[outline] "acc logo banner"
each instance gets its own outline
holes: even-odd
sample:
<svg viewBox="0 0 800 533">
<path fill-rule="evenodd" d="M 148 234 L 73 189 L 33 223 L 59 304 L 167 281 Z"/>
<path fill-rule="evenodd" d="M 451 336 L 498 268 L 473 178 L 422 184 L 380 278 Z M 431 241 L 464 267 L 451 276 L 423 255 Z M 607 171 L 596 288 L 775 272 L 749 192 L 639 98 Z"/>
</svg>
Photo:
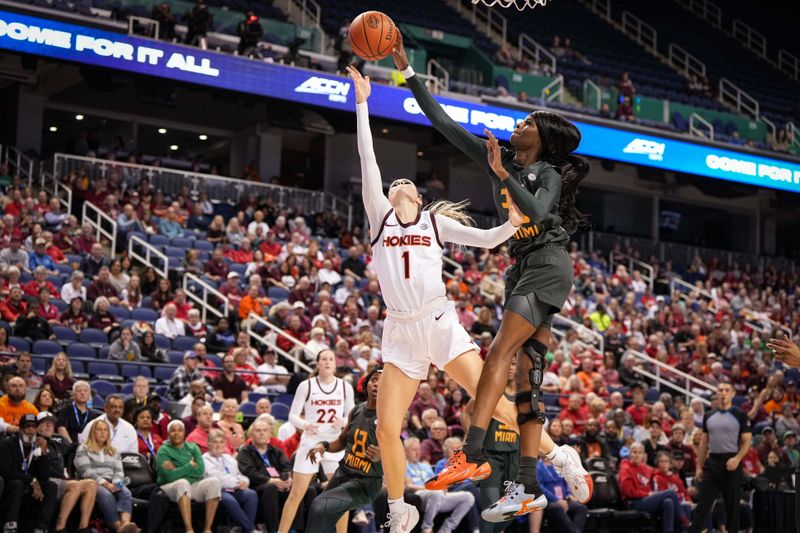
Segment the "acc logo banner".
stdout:
<svg viewBox="0 0 800 533">
<path fill-rule="evenodd" d="M 327 95 L 330 101 L 346 103 L 348 94 L 350 89 L 350 83 L 341 81 L 318 77 L 315 76 L 308 79 L 299 86 L 295 88 L 294 92 L 299 93 L 315 94 L 320 95 Z"/>
<path fill-rule="evenodd" d="M 623 151 L 625 153 L 647 155 L 650 160 L 659 161 L 663 160 L 666 145 L 662 143 L 636 138 L 625 147 Z"/>
</svg>

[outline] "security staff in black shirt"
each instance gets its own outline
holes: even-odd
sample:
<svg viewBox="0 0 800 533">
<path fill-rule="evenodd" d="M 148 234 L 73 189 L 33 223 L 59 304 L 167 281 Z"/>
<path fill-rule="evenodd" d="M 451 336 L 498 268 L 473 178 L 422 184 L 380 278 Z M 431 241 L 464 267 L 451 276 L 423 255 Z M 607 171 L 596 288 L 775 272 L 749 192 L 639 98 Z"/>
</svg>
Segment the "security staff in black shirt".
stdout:
<svg viewBox="0 0 800 533">
<path fill-rule="evenodd" d="M 698 504 L 689 529 L 689 533 L 698 533 L 704 529 L 710 512 L 717 497 L 721 494 L 725 505 L 728 531 L 735 532 L 739 531 L 740 515 L 740 506 L 739 502 L 742 492 L 743 472 L 741 461 L 750 449 L 752 435 L 749 420 L 746 414 L 732 406 L 734 391 L 730 381 L 724 381 L 718 385 L 717 394 L 720 408 L 707 413 L 704 418 L 700 444 L 697 460 L 696 479 L 700 482 L 698 490 Z"/>
</svg>

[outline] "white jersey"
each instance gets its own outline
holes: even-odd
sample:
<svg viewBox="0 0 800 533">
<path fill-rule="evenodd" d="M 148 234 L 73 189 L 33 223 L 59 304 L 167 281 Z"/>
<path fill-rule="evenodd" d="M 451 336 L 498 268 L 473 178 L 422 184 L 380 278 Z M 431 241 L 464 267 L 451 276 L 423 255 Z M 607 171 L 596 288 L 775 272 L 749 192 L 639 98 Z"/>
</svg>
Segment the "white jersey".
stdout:
<svg viewBox="0 0 800 533">
<path fill-rule="evenodd" d="M 430 301 L 445 296 L 446 290 L 442 277 L 442 267 L 443 245 L 440 241 L 435 213 L 425 210 L 420 210 L 417 220 L 409 224 L 400 223 L 393 208 L 386 215 L 376 237 L 372 242 L 373 263 L 387 307 L 392 311 L 409 312 L 417 310 Z"/>
<path fill-rule="evenodd" d="M 336 377 L 333 383 L 325 385 L 320 383 L 318 377 L 312 377 L 299 384 L 290 411 L 289 421 L 296 427 L 302 428 L 305 423 L 311 423 L 319 425 L 317 435 L 309 435 L 315 442 L 333 440 L 339 436 L 341 429 L 334 426 L 334 421 L 338 419 L 346 420 L 354 405 L 354 394 L 351 385 Z M 300 411 L 304 414 L 304 418 L 300 418 Z M 303 437 L 307 436 L 304 432 Z"/>
</svg>

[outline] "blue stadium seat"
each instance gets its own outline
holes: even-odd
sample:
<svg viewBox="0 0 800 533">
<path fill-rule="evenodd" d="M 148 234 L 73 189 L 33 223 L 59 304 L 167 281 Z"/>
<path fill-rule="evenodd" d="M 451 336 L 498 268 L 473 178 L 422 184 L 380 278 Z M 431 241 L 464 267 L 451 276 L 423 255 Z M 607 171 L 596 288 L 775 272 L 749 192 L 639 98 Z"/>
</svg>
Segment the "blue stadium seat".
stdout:
<svg viewBox="0 0 800 533">
<path fill-rule="evenodd" d="M 283 301 L 288 299 L 289 291 L 283 288 L 279 287 L 271 286 L 267 292 L 267 296 L 272 300 L 273 304 L 278 302 Z"/>
<path fill-rule="evenodd" d="M 73 342 L 77 341 L 78 337 L 73 329 L 65 326 L 53 325 L 52 329 L 57 341 L 63 346 L 66 346 Z"/>
<path fill-rule="evenodd" d="M 129 382 L 124 384 L 121 388 L 120 393 L 126 395 L 126 396 L 131 395 L 133 394 L 133 390 L 134 384 L 131 382 Z M 125 368 L 123 368 L 123 373 L 124 375 Z"/>
<path fill-rule="evenodd" d="M 149 243 L 156 247 L 165 246 L 169 245 L 170 239 L 165 236 L 156 234 L 154 235 L 150 235 L 149 239 Z"/>
<path fill-rule="evenodd" d="M 88 373 L 98 379 L 101 379 L 109 381 L 123 381 L 123 377 L 119 373 L 119 369 L 118 364 L 98 361 L 88 362 L 87 369 Z"/>
<path fill-rule="evenodd" d="M 214 250 L 214 246 L 211 242 L 200 240 L 196 240 L 194 246 L 195 248 L 200 251 L 206 251 L 211 252 Z"/>
<path fill-rule="evenodd" d="M 109 311 L 117 320 L 121 321 L 130 318 L 131 314 L 130 310 L 124 307 L 116 306 L 110 306 Z"/>
<path fill-rule="evenodd" d="M 166 349 L 167 350 L 171 349 L 172 345 L 171 340 L 167 337 L 156 333 L 155 338 L 155 343 L 158 348 Z"/>
<path fill-rule="evenodd" d="M 85 374 L 86 370 L 84 362 L 82 361 L 70 360 L 70 364 L 73 374 Z"/>
<path fill-rule="evenodd" d="M 159 318 L 159 314 L 151 308 L 147 307 L 140 307 L 132 310 L 131 315 L 131 319 L 138 321 L 154 322 Z"/>
<path fill-rule="evenodd" d="M 177 351 L 184 352 L 193 349 L 194 345 L 197 344 L 198 340 L 195 336 L 179 336 L 172 341 L 172 348 Z"/>
<path fill-rule="evenodd" d="M 21 352 L 26 351 L 31 352 L 31 347 L 29 341 L 23 338 L 19 337 L 11 336 L 8 341 L 9 345 L 14 347 L 17 352 Z"/>
<path fill-rule="evenodd" d="M 121 321 L 120 324 L 122 328 L 131 328 L 135 325 L 137 321 L 129 318 Z"/>
<path fill-rule="evenodd" d="M 179 365 L 183 364 L 183 352 L 175 350 L 168 351 L 169 362 L 172 364 Z"/>
<path fill-rule="evenodd" d="M 63 284 L 63 280 L 60 276 L 50 275 L 47 277 L 47 281 L 48 281 L 53 284 L 56 288 L 56 289 L 60 289 Z M 51 295 L 55 298 L 59 295 L 55 294 L 57 295 Z"/>
<path fill-rule="evenodd" d="M 32 353 L 39 354 L 50 355 L 54 355 L 62 351 L 62 348 L 60 344 L 56 342 L 48 340 L 39 340 L 34 342 L 32 350 Z"/>
<path fill-rule="evenodd" d="M 240 406 L 239 410 L 244 416 L 249 417 L 256 417 L 256 404 L 251 401 L 247 401 Z"/>
<path fill-rule="evenodd" d="M 152 304 L 152 298 L 149 296 L 145 296 L 142 300 L 141 308 L 151 309 L 152 310 L 153 309 Z"/>
<path fill-rule="evenodd" d="M 154 394 L 155 394 L 159 396 L 163 399 L 166 394 L 167 390 L 167 386 L 165 385 L 158 385 L 160 386 L 156 386 L 153 390 Z"/>
<path fill-rule="evenodd" d="M 67 355 L 71 358 L 75 357 L 78 358 L 96 358 L 96 352 L 94 348 L 90 345 L 78 342 L 73 342 L 67 346 L 66 351 Z"/>
<path fill-rule="evenodd" d="M 54 306 L 58 309 L 60 313 L 62 313 L 68 309 L 69 305 L 68 303 L 56 298 L 55 299 L 51 298 L 51 300 L 50 300 Z"/>
<path fill-rule="evenodd" d="M 290 409 L 288 405 L 281 403 L 273 403 L 272 406 L 271 413 L 274 418 L 284 421 L 288 420 L 289 411 Z"/>
<path fill-rule="evenodd" d="M 164 383 L 168 382 L 174 372 L 174 368 L 168 367 L 155 367 L 154 378 L 159 382 L 164 382 Z"/>
<path fill-rule="evenodd" d="M 32 369 L 40 374 L 44 374 L 49 366 L 49 362 L 47 359 L 38 357 L 32 357 Z"/>
<path fill-rule="evenodd" d="M 96 394 L 93 397 L 93 403 L 92 407 L 96 410 L 103 410 L 104 408 L 105 402 L 104 398 Z"/>
<path fill-rule="evenodd" d="M 118 390 L 117 386 L 106 380 L 99 379 L 91 382 L 91 386 L 94 391 L 100 396 L 104 399 L 111 394 L 116 394 Z"/>
<path fill-rule="evenodd" d="M 108 359 L 109 357 L 110 348 L 109 346 L 105 346 L 100 348 L 98 354 L 98 358 L 103 359 Z"/>
<path fill-rule="evenodd" d="M 79 333 L 79 340 L 96 348 L 100 348 L 109 344 L 107 334 L 100 329 L 90 328 L 86 328 Z"/>
<path fill-rule="evenodd" d="M 194 243 L 194 239 L 180 237 L 176 237 L 171 240 L 170 245 L 177 248 L 185 249 L 189 249 L 193 247 Z"/>
<path fill-rule="evenodd" d="M 75 254 L 66 254 L 69 263 L 71 264 L 75 263 L 80 264 L 84 256 L 83 255 Z"/>
</svg>

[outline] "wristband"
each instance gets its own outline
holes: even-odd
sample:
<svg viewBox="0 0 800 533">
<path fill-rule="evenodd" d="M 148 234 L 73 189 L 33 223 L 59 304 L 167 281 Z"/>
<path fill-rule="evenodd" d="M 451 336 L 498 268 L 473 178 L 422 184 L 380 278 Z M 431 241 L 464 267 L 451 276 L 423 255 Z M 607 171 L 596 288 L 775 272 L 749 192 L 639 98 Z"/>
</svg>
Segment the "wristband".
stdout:
<svg viewBox="0 0 800 533">
<path fill-rule="evenodd" d="M 318 445 L 322 445 L 325 451 L 326 452 L 330 451 L 329 450 L 330 445 L 329 442 L 325 441 L 322 441 L 318 443 Z"/>
<path fill-rule="evenodd" d="M 407 79 L 415 75 L 415 73 L 409 63 L 409 66 L 401 72 L 402 76 Z"/>
</svg>

